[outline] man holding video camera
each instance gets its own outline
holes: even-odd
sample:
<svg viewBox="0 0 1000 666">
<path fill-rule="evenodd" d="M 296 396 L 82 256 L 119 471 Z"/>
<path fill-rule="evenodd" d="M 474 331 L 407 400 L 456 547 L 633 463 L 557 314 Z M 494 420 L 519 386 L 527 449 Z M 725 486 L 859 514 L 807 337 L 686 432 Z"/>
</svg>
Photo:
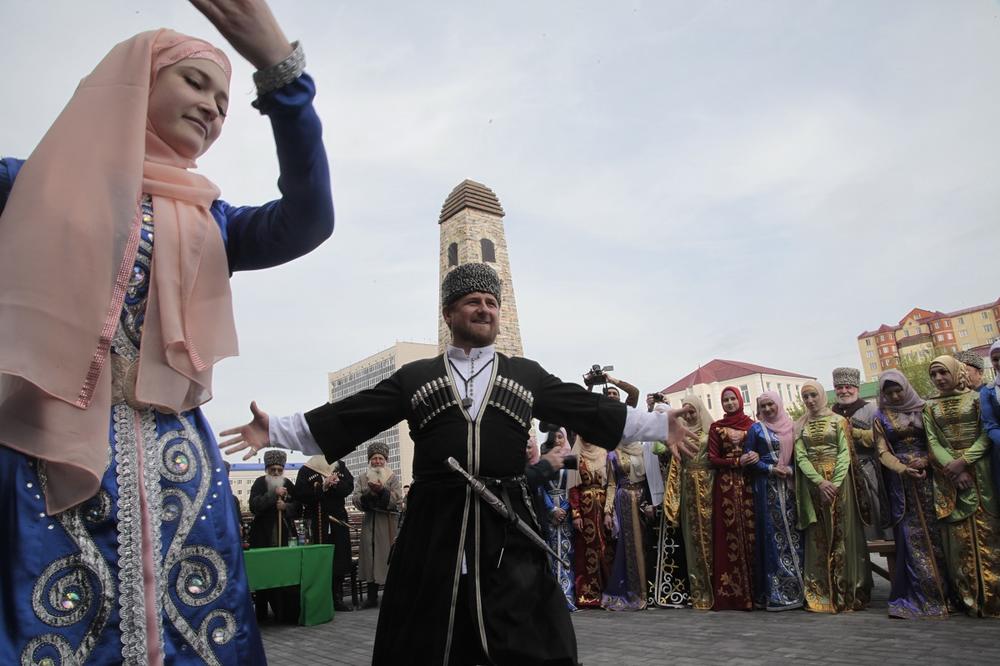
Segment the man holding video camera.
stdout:
<svg viewBox="0 0 1000 666">
<path fill-rule="evenodd" d="M 637 408 L 640 392 L 635 386 L 611 376 L 607 371 L 614 370 L 613 366 L 606 366 L 602 367 L 595 363 L 583 377 L 584 383 L 591 392 L 595 386 L 603 385 L 602 391 L 605 396 L 617 402 L 621 402 L 620 390 L 625 392 L 627 396 L 625 402 L 627 406 Z"/>
</svg>

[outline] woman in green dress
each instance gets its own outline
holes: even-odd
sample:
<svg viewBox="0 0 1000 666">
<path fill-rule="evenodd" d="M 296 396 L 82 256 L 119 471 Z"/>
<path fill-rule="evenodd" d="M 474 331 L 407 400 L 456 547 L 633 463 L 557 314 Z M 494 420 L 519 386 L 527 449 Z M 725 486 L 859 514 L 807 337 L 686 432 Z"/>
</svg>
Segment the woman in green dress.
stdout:
<svg viewBox="0 0 1000 666">
<path fill-rule="evenodd" d="M 800 472 L 796 477 L 799 529 L 804 531 L 805 552 L 804 561 L 805 609 L 815 612 L 833 613 L 864 609 L 868 605 L 872 583 L 865 538 L 852 483 L 851 455 L 848 443 L 848 425 L 844 418 L 835 414 L 827 407 L 825 389 L 816 381 L 806 381 L 801 388 L 801 396 L 807 411 L 796 424 L 795 459 Z"/>
<path fill-rule="evenodd" d="M 930 378 L 938 391 L 938 396 L 925 402 L 923 420 L 929 447 L 938 467 L 934 476 L 934 502 L 938 518 L 944 521 L 943 542 L 945 561 L 954 594 L 967 615 L 981 617 L 1000 617 L 1000 513 L 993 481 L 988 437 L 981 424 L 979 394 L 967 388 L 963 365 L 951 356 L 938 356 L 929 367 Z"/>
<path fill-rule="evenodd" d="M 700 610 L 711 610 L 714 604 L 712 584 L 713 539 L 712 532 L 712 495 L 715 472 L 707 458 L 708 430 L 713 420 L 700 398 L 689 396 L 683 399 L 682 404 L 685 411 L 683 417 L 685 424 L 695 434 L 698 451 L 693 458 L 681 460 L 672 456 L 663 499 L 665 520 L 673 527 L 680 527 L 686 558 L 690 600 L 693 607 Z"/>
</svg>

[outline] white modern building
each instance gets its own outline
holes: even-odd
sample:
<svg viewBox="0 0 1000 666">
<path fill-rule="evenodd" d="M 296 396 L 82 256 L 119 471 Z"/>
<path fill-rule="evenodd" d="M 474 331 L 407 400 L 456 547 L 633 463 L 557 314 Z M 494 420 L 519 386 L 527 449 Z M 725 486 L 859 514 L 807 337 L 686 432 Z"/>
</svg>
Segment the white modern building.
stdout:
<svg viewBox="0 0 1000 666">
<path fill-rule="evenodd" d="M 781 395 L 786 407 L 801 403 L 800 390 L 804 381 L 814 379 L 814 377 L 739 361 L 714 359 L 662 390 L 672 406 L 679 407 L 682 400 L 687 396 L 694 395 L 700 398 L 708 409 L 714 419 L 720 419 L 724 414 L 719 400 L 722 390 L 728 386 L 733 386 L 740 390 L 745 404 L 745 412 L 751 416 L 755 415 L 757 397 L 767 390 L 775 390 Z"/>
</svg>

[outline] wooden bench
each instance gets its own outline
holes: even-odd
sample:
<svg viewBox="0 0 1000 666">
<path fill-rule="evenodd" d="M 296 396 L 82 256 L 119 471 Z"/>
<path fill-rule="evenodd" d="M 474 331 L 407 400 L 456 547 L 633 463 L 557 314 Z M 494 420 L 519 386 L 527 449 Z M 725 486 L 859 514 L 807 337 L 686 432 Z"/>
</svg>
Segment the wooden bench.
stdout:
<svg viewBox="0 0 1000 666">
<path fill-rule="evenodd" d="M 893 579 L 894 575 L 896 560 L 896 550 L 894 541 L 878 540 L 867 541 L 867 548 L 869 553 L 884 555 L 887 561 L 888 572 L 884 569 L 872 562 L 871 565 L 872 570 L 887 580 L 891 583 Z"/>
</svg>

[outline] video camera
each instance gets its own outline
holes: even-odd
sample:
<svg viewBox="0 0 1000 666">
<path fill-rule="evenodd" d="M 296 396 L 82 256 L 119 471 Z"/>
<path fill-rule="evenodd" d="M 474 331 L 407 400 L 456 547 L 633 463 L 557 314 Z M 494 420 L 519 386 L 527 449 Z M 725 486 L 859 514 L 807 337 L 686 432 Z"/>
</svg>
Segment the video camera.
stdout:
<svg viewBox="0 0 1000 666">
<path fill-rule="evenodd" d="M 614 370 L 614 366 L 609 365 L 603 367 L 598 364 L 594 364 L 587 373 L 583 375 L 584 384 L 588 387 L 605 384 L 609 383 L 608 382 L 606 373 Z"/>
</svg>

